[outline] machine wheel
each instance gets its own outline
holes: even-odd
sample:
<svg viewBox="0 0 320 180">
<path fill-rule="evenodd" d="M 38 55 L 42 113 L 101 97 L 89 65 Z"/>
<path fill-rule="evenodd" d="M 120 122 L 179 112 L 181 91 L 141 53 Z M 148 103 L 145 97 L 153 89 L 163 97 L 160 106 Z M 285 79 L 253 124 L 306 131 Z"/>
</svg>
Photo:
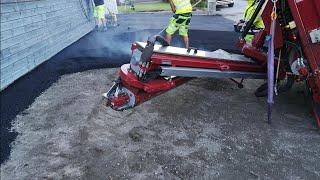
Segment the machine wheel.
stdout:
<svg viewBox="0 0 320 180">
<path fill-rule="evenodd" d="M 260 87 L 259 87 L 256 89 L 255 94 L 256 97 L 263 97 L 267 96 L 267 90 L 268 86 L 267 88 L 267 83 L 262 84 Z"/>
<path fill-rule="evenodd" d="M 292 72 L 292 70 L 290 64 L 295 60 L 298 58 L 298 54 L 297 49 L 291 48 L 287 48 L 290 50 L 284 49 L 283 48 L 283 52 L 284 52 L 281 58 L 285 60 L 283 63 L 285 63 L 285 70 L 288 72 Z M 291 88 L 295 81 L 295 75 L 289 75 L 283 80 L 279 81 L 277 85 L 278 91 L 278 93 L 282 93 L 289 90 Z M 268 92 L 268 87 L 267 83 L 263 83 L 255 92 L 255 96 L 258 97 L 263 97 L 267 96 Z"/>
<path fill-rule="evenodd" d="M 320 104 L 318 103 L 313 103 L 313 111 L 316 122 L 319 129 L 320 129 Z"/>
<path fill-rule="evenodd" d="M 280 84 L 279 82 L 277 89 L 278 87 L 278 93 L 282 93 L 287 91 L 291 88 L 294 83 L 295 79 L 294 80 L 294 76 L 288 76 L 285 81 L 286 81 L 285 84 Z M 263 84 L 259 87 L 257 89 L 255 92 L 255 96 L 258 97 L 263 97 L 267 96 L 268 92 L 268 85 L 269 84 L 265 83 Z"/>
<path fill-rule="evenodd" d="M 320 131 L 320 103 L 318 103 L 314 102 L 314 101 L 312 97 L 312 91 L 310 87 L 309 88 L 309 84 L 307 80 L 306 82 L 305 89 L 306 95 L 306 99 L 307 97 L 308 102 L 312 102 L 309 104 L 312 109 L 313 114 L 316 121 L 317 126 Z"/>
<path fill-rule="evenodd" d="M 244 85 L 242 84 L 238 84 L 238 88 L 240 89 L 244 88 Z"/>
<path fill-rule="evenodd" d="M 228 7 L 233 7 L 234 5 L 234 3 L 230 3 L 232 4 L 228 4 Z"/>
</svg>

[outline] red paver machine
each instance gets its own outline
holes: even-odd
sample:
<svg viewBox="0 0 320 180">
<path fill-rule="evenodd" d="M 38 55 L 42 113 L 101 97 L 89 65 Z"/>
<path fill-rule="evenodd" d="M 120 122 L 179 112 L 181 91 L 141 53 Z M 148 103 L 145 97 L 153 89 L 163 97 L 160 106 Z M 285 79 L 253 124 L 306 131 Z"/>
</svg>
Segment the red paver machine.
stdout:
<svg viewBox="0 0 320 180">
<path fill-rule="evenodd" d="M 107 105 L 116 110 L 123 110 L 134 107 L 151 98 L 176 87 L 184 83 L 193 78 L 201 77 L 224 78 L 228 78 L 237 83 L 241 89 L 243 79 L 268 79 L 267 73 L 271 66 L 268 66 L 270 53 L 265 46 L 266 42 L 270 36 L 270 30 L 273 26 L 273 50 L 271 55 L 274 60 L 274 66 L 272 63 L 272 70 L 275 77 L 271 76 L 275 87 L 275 91 L 280 93 L 289 90 L 294 82 L 299 81 L 305 81 L 312 96 L 313 104 L 313 111 L 318 125 L 320 128 L 320 73 L 319 69 L 320 59 L 320 0 L 260 0 L 252 17 L 242 28 L 242 33 L 239 39 L 239 46 L 242 50 L 242 54 L 234 54 L 219 50 L 212 52 L 204 51 L 193 48 L 187 49 L 169 46 L 167 42 L 160 36 L 151 37 L 146 43 L 140 42 L 136 42 L 132 44 L 132 58 L 130 64 L 126 64 L 121 67 L 119 77 L 109 91 L 103 95 L 107 100 Z M 252 25 L 255 20 L 261 14 L 266 29 L 253 31 Z M 269 93 L 268 88 L 269 84 L 264 84 L 256 90 L 256 96 L 265 96 Z M 251 32 L 254 36 L 252 43 L 246 43 L 244 37 Z"/>
</svg>

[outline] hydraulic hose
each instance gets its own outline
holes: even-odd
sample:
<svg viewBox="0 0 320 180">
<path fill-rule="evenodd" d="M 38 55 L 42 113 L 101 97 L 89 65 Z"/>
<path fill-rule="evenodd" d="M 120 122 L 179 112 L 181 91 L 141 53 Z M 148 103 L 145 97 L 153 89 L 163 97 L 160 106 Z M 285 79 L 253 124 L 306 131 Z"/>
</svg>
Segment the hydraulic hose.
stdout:
<svg viewBox="0 0 320 180">
<path fill-rule="evenodd" d="M 299 58 L 302 58 L 303 57 L 303 53 L 300 47 L 294 43 L 289 41 L 284 41 L 285 44 L 293 48 L 298 52 L 299 56 Z"/>
</svg>

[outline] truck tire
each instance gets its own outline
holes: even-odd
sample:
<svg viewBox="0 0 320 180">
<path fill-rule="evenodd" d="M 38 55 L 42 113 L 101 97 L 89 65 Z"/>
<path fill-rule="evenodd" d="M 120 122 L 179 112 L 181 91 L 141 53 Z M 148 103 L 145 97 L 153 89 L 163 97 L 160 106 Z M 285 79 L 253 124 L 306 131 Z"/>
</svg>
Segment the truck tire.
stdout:
<svg viewBox="0 0 320 180">
<path fill-rule="evenodd" d="M 228 7 L 233 7 L 234 5 L 234 3 L 230 3 L 232 4 L 228 4 Z"/>
</svg>

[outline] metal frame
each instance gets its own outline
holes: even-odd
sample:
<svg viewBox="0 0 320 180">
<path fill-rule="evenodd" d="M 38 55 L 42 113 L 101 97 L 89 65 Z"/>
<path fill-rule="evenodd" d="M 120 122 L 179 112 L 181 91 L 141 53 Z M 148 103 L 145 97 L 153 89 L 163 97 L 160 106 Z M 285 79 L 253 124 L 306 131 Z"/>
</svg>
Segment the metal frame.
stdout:
<svg viewBox="0 0 320 180">
<path fill-rule="evenodd" d="M 272 2 L 270 1 L 263 5 L 264 0 L 260 4 L 260 10 L 263 4 L 262 18 L 265 25 L 265 29 L 255 34 L 252 44 L 247 44 L 242 38 L 239 42 L 239 45 L 242 49 L 242 55 L 231 55 L 227 58 L 221 57 L 213 52 L 199 51 L 191 51 L 189 52 L 185 49 L 170 47 L 162 47 L 149 42 L 150 46 L 145 47 L 146 51 L 144 55 L 144 43 L 138 43 L 133 45 L 132 51 L 139 49 L 143 52 L 141 57 L 144 57 L 143 61 L 132 69 L 129 64 L 121 66 L 120 75 L 121 82 L 116 87 L 120 93 L 128 94 L 128 97 L 118 96 L 112 92 L 107 98 L 111 103 L 111 107 L 116 110 L 122 110 L 127 103 L 131 107 L 139 104 L 151 98 L 176 87 L 188 81 L 193 77 L 237 78 L 242 78 L 241 84 L 244 78 L 262 79 L 266 78 L 266 71 L 267 57 L 266 53 L 262 50 L 265 39 L 269 32 L 271 20 L 270 15 L 272 11 Z M 308 60 L 308 65 L 299 69 L 300 78 L 306 78 L 312 94 L 313 102 L 313 111 L 319 127 L 320 127 L 320 72 L 319 68 L 320 62 L 320 43 L 313 43 L 310 36 L 313 31 L 320 28 L 320 5 L 319 0 L 286 0 L 296 25 L 296 29 L 285 27 L 278 21 L 276 22 L 275 43 L 274 47 L 275 51 L 275 56 L 278 57 L 280 51 L 289 41 L 295 46 L 302 49 L 301 58 Z M 280 60 L 279 75 L 279 79 L 284 79 L 288 70 L 284 66 Z M 125 87 L 130 93 L 121 90 L 121 87 Z M 129 94 L 134 97 L 134 102 L 129 98 Z M 146 76 L 156 74 L 151 78 L 145 78 Z M 277 8 L 282 8 L 279 6 L 281 1 L 278 1 Z M 276 62 L 279 60 L 275 58 Z"/>
<path fill-rule="evenodd" d="M 265 79 L 267 78 L 266 73 L 249 72 L 237 71 L 224 71 L 213 69 L 196 68 L 176 67 L 170 67 L 162 66 L 160 67 L 161 71 L 161 76 L 166 76 L 191 77 L 198 77 L 219 78 L 235 78 L 256 79 Z"/>
</svg>

